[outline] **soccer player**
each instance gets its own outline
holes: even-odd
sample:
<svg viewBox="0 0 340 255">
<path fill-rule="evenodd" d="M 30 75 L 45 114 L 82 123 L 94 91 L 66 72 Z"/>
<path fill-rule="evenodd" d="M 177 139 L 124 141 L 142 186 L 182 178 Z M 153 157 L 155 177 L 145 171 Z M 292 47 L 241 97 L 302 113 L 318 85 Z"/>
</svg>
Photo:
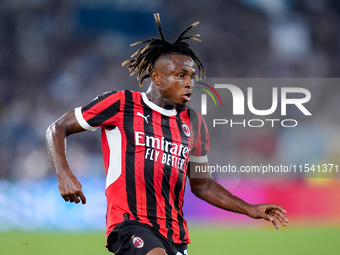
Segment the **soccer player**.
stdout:
<svg viewBox="0 0 340 255">
<path fill-rule="evenodd" d="M 209 140 L 208 131 L 201 115 L 187 107 L 186 103 L 190 101 L 195 78 L 205 75 L 204 67 L 185 40 L 198 40 L 196 36 L 184 36 L 188 31 L 199 23 L 194 23 L 183 31 L 173 43 L 166 40 L 162 31 L 159 15 L 154 14 L 160 38 L 152 38 L 133 45 L 149 43 L 141 48 L 128 60 L 124 62 L 132 74 L 137 73 L 140 86 L 146 78 L 151 78 L 151 84 L 145 93 L 130 91 L 113 91 L 102 94 L 86 105 L 70 111 L 50 125 L 46 133 L 48 153 L 58 176 L 59 188 L 62 197 L 66 201 L 86 204 L 86 199 L 82 191 L 82 186 L 70 169 L 66 159 L 65 138 L 74 133 L 101 128 L 104 163 L 107 176 L 106 182 L 107 212 L 107 248 L 116 254 L 178 255 L 187 253 L 187 244 L 190 243 L 187 224 L 184 218 L 182 209 L 185 184 L 188 175 L 192 192 L 198 197 L 217 207 L 258 219 L 264 219 L 272 222 L 275 228 L 279 228 L 278 222 L 285 226 L 288 221 L 285 215 L 286 211 L 280 205 L 268 204 L 252 205 L 233 195 L 212 179 L 209 173 L 203 173 L 199 176 L 190 176 L 190 167 L 209 165 L 207 157 Z M 196 73 L 195 66 L 200 72 Z"/>
</svg>

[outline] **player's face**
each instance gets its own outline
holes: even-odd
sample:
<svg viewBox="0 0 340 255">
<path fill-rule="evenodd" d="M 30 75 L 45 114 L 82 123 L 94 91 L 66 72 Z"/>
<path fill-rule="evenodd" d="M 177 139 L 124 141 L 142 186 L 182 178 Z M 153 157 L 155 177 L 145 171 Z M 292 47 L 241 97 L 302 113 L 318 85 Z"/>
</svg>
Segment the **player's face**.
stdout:
<svg viewBox="0 0 340 255">
<path fill-rule="evenodd" d="M 194 62 L 189 56 L 181 55 L 172 55 L 168 56 L 160 57 L 156 62 L 154 68 L 153 75 L 152 73 L 153 83 L 158 87 L 159 98 L 158 103 L 161 107 L 168 108 L 174 108 L 177 104 L 183 105 L 190 101 L 192 95 L 192 91 L 196 75 Z"/>
</svg>

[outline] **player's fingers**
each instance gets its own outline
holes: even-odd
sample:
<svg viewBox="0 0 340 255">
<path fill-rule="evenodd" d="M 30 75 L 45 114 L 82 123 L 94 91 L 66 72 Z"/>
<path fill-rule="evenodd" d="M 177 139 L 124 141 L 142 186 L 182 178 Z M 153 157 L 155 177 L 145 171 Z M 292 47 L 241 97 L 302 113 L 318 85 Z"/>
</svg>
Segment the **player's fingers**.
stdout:
<svg viewBox="0 0 340 255">
<path fill-rule="evenodd" d="M 279 225 L 276 220 L 277 219 L 273 218 L 272 223 L 276 229 L 279 229 Z"/>
<path fill-rule="evenodd" d="M 276 229 L 279 229 L 279 226 L 276 219 L 271 215 L 269 214 L 265 214 L 262 218 L 268 221 L 272 222 L 272 223 Z"/>
<path fill-rule="evenodd" d="M 265 220 L 270 221 L 272 222 L 274 219 L 274 217 L 269 214 L 261 212 L 260 213 L 260 214 L 258 218 L 261 218 Z"/>
<path fill-rule="evenodd" d="M 72 195 L 73 202 L 74 201 L 77 205 L 80 201 L 80 199 L 79 199 L 77 194 L 76 194 Z"/>
<path fill-rule="evenodd" d="M 275 209 L 279 210 L 284 213 L 286 213 L 286 211 L 283 207 L 279 205 L 275 205 Z"/>
<path fill-rule="evenodd" d="M 83 205 L 84 204 L 86 203 L 86 198 L 82 191 L 80 191 L 78 195 Z"/>
<path fill-rule="evenodd" d="M 70 201 L 72 203 L 77 201 L 77 199 L 76 201 L 77 197 L 73 195 L 69 195 Z"/>
<path fill-rule="evenodd" d="M 268 221 L 272 222 L 272 223 L 276 229 L 279 229 L 279 226 L 277 221 L 274 217 L 273 215 L 264 213 L 262 214 L 262 218 Z"/>
<path fill-rule="evenodd" d="M 274 216 L 274 218 L 284 226 L 287 226 L 288 222 L 288 221 L 285 220 L 285 219 L 278 216 Z"/>
<path fill-rule="evenodd" d="M 66 195 L 62 195 L 63 199 L 67 202 L 73 202 L 72 196 L 69 194 L 64 194 Z"/>
<path fill-rule="evenodd" d="M 270 204 L 269 206 L 268 204 L 267 210 L 272 210 L 270 211 L 276 210 L 282 213 L 282 214 L 286 214 L 287 212 L 282 206 L 275 204 Z"/>
<path fill-rule="evenodd" d="M 273 216 L 280 221 L 280 223 L 284 226 L 286 226 L 288 222 L 288 218 L 283 214 L 279 211 L 272 211 L 268 213 L 269 215 Z"/>
<path fill-rule="evenodd" d="M 288 222 L 288 218 L 284 215 L 280 214 L 278 216 L 274 216 L 277 217 L 279 219 L 282 225 L 286 226 Z"/>
<path fill-rule="evenodd" d="M 75 194 L 67 194 L 69 195 L 65 195 L 64 198 L 65 201 L 68 201 L 72 203 L 75 202 L 77 203 L 77 199 L 79 204 L 79 200 Z"/>
</svg>

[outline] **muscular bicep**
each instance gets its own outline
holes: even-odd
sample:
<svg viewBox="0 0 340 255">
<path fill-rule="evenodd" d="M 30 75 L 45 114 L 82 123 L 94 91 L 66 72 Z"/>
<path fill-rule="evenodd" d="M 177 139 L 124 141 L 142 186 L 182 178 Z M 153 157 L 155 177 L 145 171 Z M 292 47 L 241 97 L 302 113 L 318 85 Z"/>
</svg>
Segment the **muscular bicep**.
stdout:
<svg viewBox="0 0 340 255">
<path fill-rule="evenodd" d="M 202 178 L 206 179 L 207 178 L 211 178 L 211 175 L 208 170 L 208 162 L 200 163 L 190 161 L 188 165 L 188 176 L 190 180 L 190 182 L 193 180 Z"/>
<path fill-rule="evenodd" d="M 67 161 L 65 151 L 66 146 L 65 142 L 65 138 L 69 135 L 80 132 L 85 130 L 79 124 L 75 116 L 74 111 L 69 111 L 62 116 L 57 120 L 49 126 L 46 132 L 46 144 L 48 153 L 54 167 L 58 173 L 68 171 L 69 167 Z"/>
<path fill-rule="evenodd" d="M 85 130 L 79 123 L 75 115 L 75 114 L 74 110 L 72 110 L 66 113 L 53 123 L 50 127 L 51 128 L 55 127 L 53 128 L 59 129 L 64 131 L 65 136 L 68 136 L 72 134 L 80 132 L 85 131 Z"/>
<path fill-rule="evenodd" d="M 76 118 L 75 115 L 74 111 L 69 111 L 62 116 L 54 122 L 49 126 L 46 132 L 46 138 L 47 148 L 50 156 L 53 156 L 55 152 L 59 152 L 61 153 L 65 148 L 65 138 L 70 135 L 76 133 L 81 132 L 85 130 L 83 127 L 81 127 Z"/>
<path fill-rule="evenodd" d="M 193 162 L 189 162 L 188 169 L 188 175 L 191 189 L 194 194 L 198 196 L 203 190 L 207 188 L 207 186 L 211 180 L 213 180 L 209 171 L 207 171 L 208 169 L 208 162 L 200 163 Z"/>
</svg>

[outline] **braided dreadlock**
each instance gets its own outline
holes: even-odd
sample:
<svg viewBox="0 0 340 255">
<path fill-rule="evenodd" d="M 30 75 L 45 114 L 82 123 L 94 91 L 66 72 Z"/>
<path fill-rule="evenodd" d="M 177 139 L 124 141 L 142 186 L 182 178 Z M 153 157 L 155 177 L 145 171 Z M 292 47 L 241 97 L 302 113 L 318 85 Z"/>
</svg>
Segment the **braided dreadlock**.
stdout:
<svg viewBox="0 0 340 255">
<path fill-rule="evenodd" d="M 201 62 L 190 47 L 188 43 L 184 42 L 184 40 L 189 39 L 201 42 L 201 40 L 195 38 L 201 36 L 198 34 L 191 36 L 184 36 L 189 30 L 199 24 L 199 22 L 194 23 L 182 31 L 173 43 L 166 40 L 162 30 L 159 14 L 154 14 L 155 22 L 159 32 L 161 38 L 152 38 L 139 42 L 129 45 L 131 46 L 135 46 L 140 44 L 149 43 L 139 49 L 132 55 L 130 59 L 122 63 L 122 66 L 128 66 L 131 76 L 138 72 L 137 79 L 141 88 L 143 81 L 150 77 L 150 73 L 152 70 L 154 64 L 159 57 L 170 54 L 176 54 L 186 55 L 192 58 L 199 70 L 199 77 L 205 76 L 205 70 Z M 143 75 L 144 71 L 148 74 Z"/>
</svg>

